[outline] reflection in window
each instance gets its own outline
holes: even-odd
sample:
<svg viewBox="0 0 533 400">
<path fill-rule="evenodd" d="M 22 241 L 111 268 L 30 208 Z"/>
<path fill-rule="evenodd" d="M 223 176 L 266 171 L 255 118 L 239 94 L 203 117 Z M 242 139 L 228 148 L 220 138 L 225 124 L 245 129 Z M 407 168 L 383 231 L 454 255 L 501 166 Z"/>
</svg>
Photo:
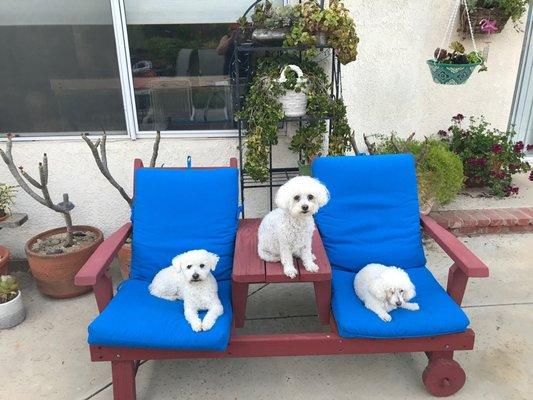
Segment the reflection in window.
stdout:
<svg viewBox="0 0 533 400">
<path fill-rule="evenodd" d="M 234 46 L 235 25 L 225 24 L 184 24 L 180 25 L 128 25 L 128 34 L 139 130 L 222 130 L 235 128 L 231 92 L 230 76 Z"/>
</svg>

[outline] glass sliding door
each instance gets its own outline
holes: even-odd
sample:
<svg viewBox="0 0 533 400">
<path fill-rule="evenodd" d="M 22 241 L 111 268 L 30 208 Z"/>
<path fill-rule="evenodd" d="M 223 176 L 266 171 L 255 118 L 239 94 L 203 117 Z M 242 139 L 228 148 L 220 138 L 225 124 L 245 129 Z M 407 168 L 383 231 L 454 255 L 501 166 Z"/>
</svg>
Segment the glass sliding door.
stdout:
<svg viewBox="0 0 533 400">
<path fill-rule="evenodd" d="M 129 53 L 137 124 L 140 133 L 158 130 L 175 132 L 228 131 L 236 128 L 232 97 L 231 77 L 234 42 L 238 19 L 251 4 L 252 0 L 233 0 L 229 1 L 209 0 L 156 0 L 148 2 L 143 0 L 124 0 Z"/>
<path fill-rule="evenodd" d="M 104 128 L 112 133 L 125 133 L 126 129 L 114 34 L 109 0 L 1 0 L 0 5 L 0 52 L 2 59 L 0 66 L 0 90 L 4 98 L 0 103 L 0 132 L 10 132 L 19 136 L 51 136 L 78 135 L 82 131 L 100 131 Z"/>
</svg>

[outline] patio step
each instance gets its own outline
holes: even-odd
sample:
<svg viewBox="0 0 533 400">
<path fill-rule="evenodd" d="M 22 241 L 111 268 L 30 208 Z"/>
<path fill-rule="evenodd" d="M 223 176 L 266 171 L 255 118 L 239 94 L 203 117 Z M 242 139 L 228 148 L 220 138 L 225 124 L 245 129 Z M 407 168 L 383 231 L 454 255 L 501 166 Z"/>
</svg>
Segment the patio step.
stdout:
<svg viewBox="0 0 533 400">
<path fill-rule="evenodd" d="M 451 210 L 435 211 L 430 214 L 439 224 L 449 230 L 457 236 L 484 234 L 517 233 L 533 232 L 533 207 L 522 207 L 518 208 L 502 208 L 484 209 L 462 210 Z"/>
</svg>

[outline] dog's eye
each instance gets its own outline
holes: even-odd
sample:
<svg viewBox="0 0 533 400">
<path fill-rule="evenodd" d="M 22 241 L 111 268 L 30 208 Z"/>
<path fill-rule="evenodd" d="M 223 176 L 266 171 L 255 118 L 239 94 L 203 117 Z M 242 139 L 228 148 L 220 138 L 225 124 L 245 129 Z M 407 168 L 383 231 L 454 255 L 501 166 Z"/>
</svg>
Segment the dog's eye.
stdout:
<svg viewBox="0 0 533 400">
<path fill-rule="evenodd" d="M 310 194 L 307 196 L 308 200 L 313 200 L 314 196 Z"/>
<path fill-rule="evenodd" d="M 191 265 L 187 265 L 186 268 L 189 269 L 193 266 Z"/>
<path fill-rule="evenodd" d="M 200 266 L 199 264 L 200 268 L 204 268 L 204 264 L 200 264 Z"/>
<path fill-rule="evenodd" d="M 294 196 L 294 200 L 297 201 L 301 200 L 300 199 L 300 197 L 301 196 L 298 195 Z"/>
<path fill-rule="evenodd" d="M 400 293 L 403 293 L 404 291 L 405 290 L 400 290 Z"/>
</svg>

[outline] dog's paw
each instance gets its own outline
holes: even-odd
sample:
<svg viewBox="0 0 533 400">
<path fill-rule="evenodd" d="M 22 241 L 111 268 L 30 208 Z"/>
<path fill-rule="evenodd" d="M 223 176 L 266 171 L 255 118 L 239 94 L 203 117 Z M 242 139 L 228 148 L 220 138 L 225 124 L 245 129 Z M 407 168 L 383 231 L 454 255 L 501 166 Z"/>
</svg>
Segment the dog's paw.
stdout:
<svg viewBox="0 0 533 400">
<path fill-rule="evenodd" d="M 284 274 L 290 278 L 292 279 L 296 277 L 297 275 L 297 270 L 294 266 L 291 268 L 284 268 Z"/>
<path fill-rule="evenodd" d="M 202 329 L 202 323 L 199 319 L 198 321 L 194 321 L 190 323 L 191 327 L 194 332 L 200 332 Z"/>
<path fill-rule="evenodd" d="M 419 303 L 411 303 L 411 307 L 410 310 L 412 311 L 416 311 L 420 310 L 420 308 L 418 304 Z"/>
<path fill-rule="evenodd" d="M 390 322 L 392 320 L 392 316 L 391 318 L 390 314 L 382 314 L 384 315 L 379 315 L 380 318 L 385 322 Z"/>
<path fill-rule="evenodd" d="M 211 320 L 206 321 L 205 319 L 202 323 L 202 329 L 203 331 L 207 331 L 211 329 L 214 325 L 215 321 Z"/>
<path fill-rule="evenodd" d="M 306 265 L 304 265 L 304 266 L 307 271 L 315 273 L 319 271 L 319 266 L 317 265 L 314 262 Z"/>
</svg>

